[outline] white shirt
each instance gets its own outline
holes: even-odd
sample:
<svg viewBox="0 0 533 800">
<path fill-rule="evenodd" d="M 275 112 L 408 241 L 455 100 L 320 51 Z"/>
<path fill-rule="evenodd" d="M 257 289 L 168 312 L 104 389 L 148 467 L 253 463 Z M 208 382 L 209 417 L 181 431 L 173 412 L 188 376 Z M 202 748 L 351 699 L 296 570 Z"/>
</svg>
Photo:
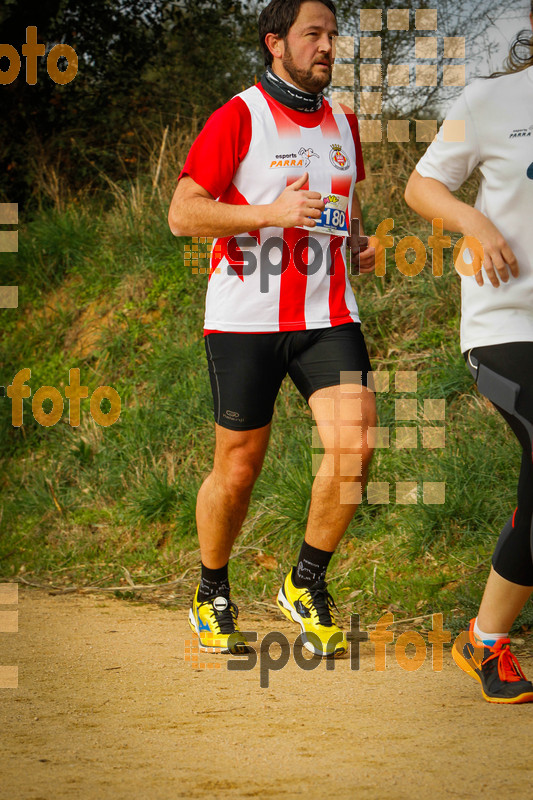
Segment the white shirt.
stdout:
<svg viewBox="0 0 533 800">
<path fill-rule="evenodd" d="M 475 207 L 489 218 L 502 234 L 517 257 L 520 275 L 495 289 L 486 278 L 481 288 L 472 277 L 461 277 L 462 287 L 461 348 L 463 352 L 475 347 L 519 341 L 533 341 L 533 66 L 523 71 L 491 79 L 479 79 L 466 88 L 449 111 L 446 120 L 465 120 L 465 139 L 461 142 L 444 142 L 442 129 L 415 168 L 421 176 L 439 180 L 451 191 L 456 191 L 478 165 L 482 176 Z"/>
</svg>

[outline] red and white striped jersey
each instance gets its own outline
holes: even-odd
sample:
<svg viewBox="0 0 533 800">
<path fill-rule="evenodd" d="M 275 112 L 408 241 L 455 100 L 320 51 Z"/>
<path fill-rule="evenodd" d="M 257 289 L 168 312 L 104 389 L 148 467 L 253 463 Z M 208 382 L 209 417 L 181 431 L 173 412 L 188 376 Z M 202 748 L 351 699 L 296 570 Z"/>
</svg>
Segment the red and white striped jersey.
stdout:
<svg viewBox="0 0 533 800">
<path fill-rule="evenodd" d="M 265 228 L 237 236 L 214 239 L 211 255 L 211 267 L 206 302 L 205 331 L 270 332 L 323 328 L 359 320 L 357 305 L 348 278 L 346 263 L 346 237 L 350 229 L 350 213 L 355 183 L 365 177 L 356 117 L 351 114 L 334 114 L 326 99 L 319 110 L 311 113 L 294 111 L 271 98 L 259 84 L 239 94 L 213 114 L 192 147 L 180 176 L 189 175 L 221 202 L 233 204 L 268 204 L 273 202 L 285 188 L 305 173 L 309 172 L 308 190 L 320 192 L 327 206 L 317 228 Z"/>
</svg>

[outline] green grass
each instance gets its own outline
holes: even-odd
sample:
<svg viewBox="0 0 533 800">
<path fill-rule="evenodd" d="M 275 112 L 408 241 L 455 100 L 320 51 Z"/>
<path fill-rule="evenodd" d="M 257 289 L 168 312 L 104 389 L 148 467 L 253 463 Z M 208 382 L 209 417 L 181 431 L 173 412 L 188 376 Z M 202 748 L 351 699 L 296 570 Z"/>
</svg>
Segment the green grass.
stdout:
<svg viewBox="0 0 533 800">
<path fill-rule="evenodd" d="M 125 569 L 136 584 L 180 582 L 155 594 L 161 603 L 188 601 L 197 578 L 198 552 L 195 524 L 195 497 L 210 467 L 213 449 L 212 403 L 201 333 L 206 277 L 193 275 L 183 262 L 184 240 L 174 240 L 166 225 L 166 202 L 138 192 L 114 204 L 107 196 L 73 204 L 62 213 L 50 209 L 21 227 L 19 255 L 2 255 L 3 281 L 20 285 L 21 308 L 1 311 L 4 334 L 0 344 L 1 384 L 8 385 L 19 368 L 30 367 L 32 392 L 42 385 L 56 386 L 64 396 L 70 368 L 78 367 L 90 395 L 101 384 L 115 387 L 123 403 L 119 421 L 106 429 L 93 422 L 85 399 L 79 428 L 69 426 L 67 414 L 53 427 L 43 427 L 33 419 L 31 399 L 24 401 L 24 427 L 12 427 L 10 400 L 0 402 L 2 450 L 0 544 L 0 580 L 20 579 L 53 586 L 120 586 L 130 592 Z M 520 452 L 513 436 L 487 402 L 475 392 L 458 344 L 460 288 L 448 254 L 443 277 L 434 278 L 428 266 L 415 278 L 401 275 L 390 252 L 386 277 L 353 277 L 373 367 L 390 373 L 390 391 L 377 396 L 381 426 L 391 427 L 390 447 L 376 450 L 369 480 L 391 484 L 390 504 L 372 505 L 364 501 L 332 561 L 329 577 L 343 614 L 358 611 L 368 623 L 388 607 L 403 618 L 443 612 L 456 627 L 476 611 L 498 532 L 514 505 Z M 312 420 L 307 406 L 288 381 L 278 397 L 270 447 L 230 569 L 237 601 L 249 605 L 271 603 L 304 535 L 312 478 Z M 368 150 L 373 177 L 362 195 L 367 233 L 385 216 L 394 216 L 396 241 L 409 232 L 426 242 L 432 227 L 416 219 L 403 204 L 400 189 L 416 160 L 416 148 Z M 393 490 L 398 480 L 446 482 L 446 502 L 442 505 L 398 505 Z M 422 426 L 446 425 L 445 449 L 421 448 Z M 418 420 L 396 423 L 395 399 L 418 399 Z M 423 400 L 445 399 L 446 423 L 423 420 Z M 395 448 L 395 427 L 418 426 L 418 448 Z M 418 373 L 417 394 L 393 391 L 396 372 L 408 370 Z M 533 621 L 529 605 L 518 622 L 528 625 Z M 473 184 L 465 189 L 467 199 L 476 188 Z"/>
</svg>

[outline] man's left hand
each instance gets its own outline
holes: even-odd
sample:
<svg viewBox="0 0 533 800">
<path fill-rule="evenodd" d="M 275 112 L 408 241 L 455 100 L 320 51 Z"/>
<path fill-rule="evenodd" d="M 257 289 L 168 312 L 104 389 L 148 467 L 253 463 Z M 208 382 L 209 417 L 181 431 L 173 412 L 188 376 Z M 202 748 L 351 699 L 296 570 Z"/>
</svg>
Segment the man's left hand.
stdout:
<svg viewBox="0 0 533 800">
<path fill-rule="evenodd" d="M 373 236 L 369 237 L 352 235 L 348 239 L 348 245 L 351 251 L 351 274 L 360 274 L 369 273 L 375 270 L 376 250 L 376 244 L 379 245 L 379 241 Z"/>
</svg>

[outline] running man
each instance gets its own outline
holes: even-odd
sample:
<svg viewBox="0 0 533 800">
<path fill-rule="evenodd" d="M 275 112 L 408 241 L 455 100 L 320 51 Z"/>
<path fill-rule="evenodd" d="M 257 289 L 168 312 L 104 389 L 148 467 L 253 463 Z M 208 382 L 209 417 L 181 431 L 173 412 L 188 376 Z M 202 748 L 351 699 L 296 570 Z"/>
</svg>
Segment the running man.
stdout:
<svg viewBox="0 0 533 800">
<path fill-rule="evenodd" d="M 359 220 L 359 233 L 363 235 L 361 210 L 354 184 L 365 177 L 357 121 L 352 113 L 335 114 L 321 92 L 331 82 L 337 24 L 335 4 L 329 0 L 272 0 L 259 17 L 259 34 L 267 68 L 259 83 L 238 94 L 211 116 L 190 150 L 170 207 L 169 223 L 174 236 L 214 236 L 207 295 L 204 336 L 214 402 L 216 442 L 213 469 L 198 491 L 197 524 L 201 555 L 201 577 L 188 618 L 204 652 L 246 652 L 247 645 L 237 626 L 237 608 L 230 598 L 228 560 L 246 515 L 253 486 L 261 470 L 269 439 L 274 405 L 283 378 L 288 374 L 312 409 L 325 454 L 313 484 L 306 531 L 296 566 L 288 573 L 277 599 L 281 612 L 300 625 L 307 649 L 319 656 L 337 656 L 347 651 L 346 637 L 334 620 L 334 604 L 325 580 L 327 566 L 360 501 L 372 452 L 367 440 L 367 428 L 376 424 L 374 393 L 366 386 L 371 368 L 346 265 L 346 247 L 352 220 Z M 361 273 L 373 271 L 376 252 L 364 237 L 351 237 Z"/>
</svg>

